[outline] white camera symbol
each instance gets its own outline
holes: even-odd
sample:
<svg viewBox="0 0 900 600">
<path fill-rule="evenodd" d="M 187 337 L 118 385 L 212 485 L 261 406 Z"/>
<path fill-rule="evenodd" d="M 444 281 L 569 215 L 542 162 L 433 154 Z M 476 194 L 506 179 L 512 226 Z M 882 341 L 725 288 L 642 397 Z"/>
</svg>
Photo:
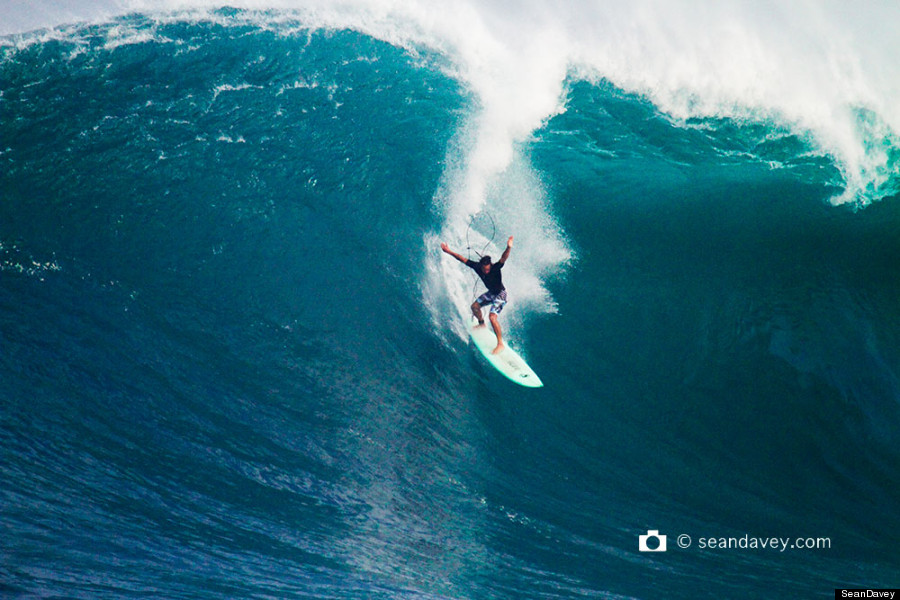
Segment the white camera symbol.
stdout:
<svg viewBox="0 0 900 600">
<path fill-rule="evenodd" d="M 658 530 L 648 530 L 647 535 L 639 535 L 639 551 L 644 552 L 664 552 L 667 548 L 666 535 L 659 535 Z M 659 542 L 653 547 L 648 547 L 647 541 L 652 538 L 656 538 Z"/>
</svg>

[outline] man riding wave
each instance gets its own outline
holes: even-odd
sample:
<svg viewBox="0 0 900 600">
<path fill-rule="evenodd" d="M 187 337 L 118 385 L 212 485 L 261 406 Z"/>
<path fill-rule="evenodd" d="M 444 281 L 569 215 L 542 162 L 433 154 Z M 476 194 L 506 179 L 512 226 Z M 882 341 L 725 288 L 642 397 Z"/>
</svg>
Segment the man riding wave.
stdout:
<svg viewBox="0 0 900 600">
<path fill-rule="evenodd" d="M 446 243 L 441 243 L 442 250 L 475 271 L 487 288 L 486 292 L 477 298 L 471 306 L 472 313 L 478 322 L 477 327 L 484 327 L 485 323 L 481 310 L 483 306 L 491 305 L 489 316 L 490 321 L 497 339 L 497 346 L 493 349 L 492 354 L 496 354 L 502 351 L 505 346 L 502 340 L 502 334 L 499 322 L 499 315 L 507 301 L 507 291 L 502 282 L 502 269 L 510 253 L 513 243 L 513 236 L 510 236 L 505 249 L 498 262 L 492 264 L 490 256 L 484 255 L 478 262 L 465 258 L 460 254 L 451 250 Z"/>
</svg>

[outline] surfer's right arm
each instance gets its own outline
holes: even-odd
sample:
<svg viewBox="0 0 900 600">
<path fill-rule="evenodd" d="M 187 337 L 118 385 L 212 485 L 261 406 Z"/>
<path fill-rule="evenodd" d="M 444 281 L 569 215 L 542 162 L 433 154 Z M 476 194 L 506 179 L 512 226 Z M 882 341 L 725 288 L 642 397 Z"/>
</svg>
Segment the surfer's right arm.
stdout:
<svg viewBox="0 0 900 600">
<path fill-rule="evenodd" d="M 452 256 L 459 261 L 463 263 L 467 263 L 467 259 L 460 254 L 455 252 L 450 249 L 446 243 L 441 243 L 441 247 L 442 251 Z"/>
</svg>

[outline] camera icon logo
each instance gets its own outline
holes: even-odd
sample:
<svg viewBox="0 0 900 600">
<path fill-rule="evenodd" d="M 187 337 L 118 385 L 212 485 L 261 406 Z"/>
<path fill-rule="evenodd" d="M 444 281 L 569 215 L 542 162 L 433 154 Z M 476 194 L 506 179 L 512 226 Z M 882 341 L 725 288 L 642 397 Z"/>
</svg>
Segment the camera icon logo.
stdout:
<svg viewBox="0 0 900 600">
<path fill-rule="evenodd" d="M 660 535 L 658 530 L 648 530 L 646 535 L 639 535 L 639 551 L 644 552 L 663 552 L 667 550 L 667 535 Z M 657 540 L 648 545 L 648 540 L 653 540 L 653 539 Z"/>
</svg>

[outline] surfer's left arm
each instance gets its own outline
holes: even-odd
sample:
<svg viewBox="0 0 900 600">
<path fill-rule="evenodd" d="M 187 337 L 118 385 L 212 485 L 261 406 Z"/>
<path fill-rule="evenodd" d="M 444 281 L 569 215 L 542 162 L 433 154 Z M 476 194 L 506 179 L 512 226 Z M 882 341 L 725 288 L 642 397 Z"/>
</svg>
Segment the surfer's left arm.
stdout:
<svg viewBox="0 0 900 600">
<path fill-rule="evenodd" d="M 507 246 L 500 258 L 499 263 L 505 263 L 510 253 L 513 243 L 513 236 L 510 236 L 507 243 Z"/>
</svg>

